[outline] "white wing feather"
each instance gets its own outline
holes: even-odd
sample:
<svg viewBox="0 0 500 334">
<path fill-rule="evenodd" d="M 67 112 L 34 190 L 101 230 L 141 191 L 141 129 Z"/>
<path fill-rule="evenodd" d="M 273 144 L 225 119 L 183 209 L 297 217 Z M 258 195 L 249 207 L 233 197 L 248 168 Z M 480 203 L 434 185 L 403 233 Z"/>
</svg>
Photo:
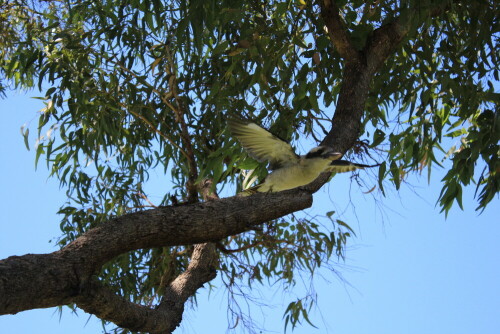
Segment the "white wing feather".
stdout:
<svg viewBox="0 0 500 334">
<path fill-rule="evenodd" d="M 273 168 L 283 167 L 289 165 L 296 164 L 299 158 L 291 146 L 291 145 L 275 136 L 266 130 L 254 123 L 237 119 L 229 119 L 228 122 L 229 128 L 231 132 L 237 139 L 250 156 L 260 162 L 269 162 Z"/>
</svg>

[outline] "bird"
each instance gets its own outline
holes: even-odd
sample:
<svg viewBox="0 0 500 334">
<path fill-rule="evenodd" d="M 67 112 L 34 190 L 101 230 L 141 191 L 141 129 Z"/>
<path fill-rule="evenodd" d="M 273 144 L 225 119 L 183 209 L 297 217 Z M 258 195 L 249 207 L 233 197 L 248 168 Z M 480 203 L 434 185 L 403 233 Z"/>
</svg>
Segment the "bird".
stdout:
<svg viewBox="0 0 500 334">
<path fill-rule="evenodd" d="M 333 150 L 333 148 L 323 145 L 318 146 L 312 149 L 305 155 L 297 155 L 291 145 L 253 122 L 237 118 L 228 118 L 228 128 L 233 137 L 237 139 L 248 155 L 259 162 L 269 162 L 269 169 L 273 170 L 264 180 L 263 182 L 240 193 L 241 196 L 247 196 L 259 192 L 278 192 L 295 188 L 306 185 L 314 181 L 321 173 L 329 171 L 339 173 L 352 171 L 369 167 L 374 167 L 379 165 L 367 165 L 341 160 L 342 154 Z"/>
</svg>

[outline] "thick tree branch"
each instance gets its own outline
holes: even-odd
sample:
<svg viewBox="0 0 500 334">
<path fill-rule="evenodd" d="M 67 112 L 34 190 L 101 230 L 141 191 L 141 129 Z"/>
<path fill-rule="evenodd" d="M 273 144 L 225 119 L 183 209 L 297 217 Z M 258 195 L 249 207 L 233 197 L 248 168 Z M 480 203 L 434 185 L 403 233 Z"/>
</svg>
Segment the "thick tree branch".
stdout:
<svg viewBox="0 0 500 334">
<path fill-rule="evenodd" d="M 186 271 L 180 275 L 170 284 L 158 309 L 159 311 L 166 312 L 177 318 L 178 322 L 171 325 L 175 325 L 166 328 L 167 332 L 172 331 L 180 324 L 181 320 L 178 316 L 182 314 L 186 300 L 196 292 L 204 283 L 208 282 L 216 277 L 216 269 L 218 266 L 218 256 L 214 242 L 196 245 L 189 265 Z M 158 329 L 150 331 L 154 333 L 164 333 L 163 327 Z"/>
<path fill-rule="evenodd" d="M 333 0 L 322 0 L 321 5 L 321 13 L 333 45 L 345 61 L 341 88 L 331 128 L 329 132 L 322 142 L 322 145 L 327 145 L 342 153 L 346 152 L 353 146 L 360 135 L 361 121 L 373 78 L 385 61 L 395 50 L 408 33 L 417 14 L 421 21 L 430 15 L 442 14 L 445 10 L 446 4 L 418 11 L 408 8 L 402 8 L 400 16 L 378 28 L 373 33 L 367 40 L 364 49 L 356 51 L 351 42 L 349 32 L 340 18 L 339 9 Z M 317 191 L 328 179 L 331 173 L 323 173 L 315 182 L 303 188 L 311 191 Z"/>
<path fill-rule="evenodd" d="M 302 191 L 289 191 L 280 193 L 258 194 L 248 197 L 232 197 L 219 200 L 174 207 L 162 207 L 151 210 L 129 214 L 113 219 L 104 224 L 89 231 L 59 251 L 50 254 L 15 256 L 0 261 L 0 314 L 12 314 L 23 310 L 67 304 L 76 298 L 89 282 L 92 275 L 105 263 L 120 254 L 137 249 L 201 243 L 209 241 L 217 241 L 225 237 L 244 232 L 259 224 L 308 207 L 312 204 L 312 197 L 310 193 Z"/>
<path fill-rule="evenodd" d="M 338 101 L 332 123 L 332 127 L 330 131 L 323 141 L 324 144 L 334 147 L 337 150 L 344 153 L 354 145 L 360 134 L 361 120 L 368 95 L 371 82 L 375 74 L 390 54 L 394 52 L 397 46 L 406 35 L 408 29 L 401 25 L 397 19 L 393 22 L 385 25 L 375 30 L 372 36 L 368 39 L 365 47 L 361 52 L 359 57 L 351 58 L 345 62 L 341 88 Z"/>
<path fill-rule="evenodd" d="M 373 73 L 372 76 L 378 71 L 390 54 L 394 53 L 397 47 L 406 36 L 409 31 L 413 19 L 413 15 L 406 15 L 405 21 L 403 24 L 400 17 L 389 23 L 382 26 L 374 31 L 371 37 L 367 41 L 366 45 L 363 51 L 366 56 L 367 64 L 367 70 Z"/>
<path fill-rule="evenodd" d="M 89 282 L 85 286 L 72 301 L 79 307 L 88 313 L 94 314 L 100 318 L 111 321 L 120 327 L 138 331 L 146 331 L 157 328 L 162 325 L 167 326 L 174 322 L 168 315 L 167 312 L 159 312 L 155 309 L 133 303 L 120 296 L 94 278 Z"/>
<path fill-rule="evenodd" d="M 341 18 L 339 9 L 333 0 L 320 0 L 321 8 L 321 14 L 329 36 L 334 46 L 342 58 L 343 58 L 348 62 L 357 60 L 360 56 L 358 52 L 352 44 L 350 36 L 344 23 Z"/>
<path fill-rule="evenodd" d="M 360 134 L 361 120 L 373 77 L 382 66 L 387 58 L 393 53 L 401 42 L 407 35 L 417 16 L 420 22 L 431 15 L 445 11 L 443 5 L 427 8 L 423 10 L 417 10 L 410 8 L 402 8 L 401 13 L 397 18 L 375 30 L 367 39 L 365 46 L 360 52 L 354 53 L 349 46 L 349 31 L 339 23 L 338 9 L 332 1 L 326 0 L 321 4 L 322 15 L 329 29 L 332 44 L 338 49 L 342 57 L 346 59 L 342 80 L 342 84 L 336 109 L 332 122 L 332 128 L 322 143 L 333 147 L 340 152 L 344 153 L 353 146 Z M 345 48 L 348 51 L 340 51 Z"/>
<path fill-rule="evenodd" d="M 188 269 L 181 274 L 166 286 L 163 295 L 162 301 L 157 308 L 151 308 L 132 303 L 122 297 L 117 295 L 107 287 L 95 280 L 91 280 L 75 301 L 77 306 L 87 312 L 95 315 L 101 319 L 111 321 L 119 326 L 130 330 L 155 333 L 170 333 L 181 323 L 185 303 L 190 296 L 194 295 L 196 291 L 206 283 L 215 278 L 218 265 L 218 254 L 214 243 L 195 244 Z M 200 184 L 200 190 L 205 201 L 218 199 L 217 194 L 211 192 L 211 180 L 206 180 Z"/>
<path fill-rule="evenodd" d="M 151 308 L 133 303 L 118 295 L 95 279 L 91 280 L 74 300 L 77 306 L 87 312 L 96 315 L 101 319 L 108 320 L 123 328 L 135 331 L 158 333 L 170 333 L 180 324 L 186 300 L 191 296 L 205 283 L 216 277 L 217 259 L 214 243 L 207 243 L 195 246 L 189 267 L 173 281 L 169 285 L 165 291 L 163 300 L 157 308 Z"/>
<path fill-rule="evenodd" d="M 331 129 L 321 144 L 333 147 L 337 151 L 343 153 L 347 152 L 354 144 L 359 137 L 361 126 L 361 120 L 368 95 L 370 83 L 374 73 L 368 70 L 365 62 L 348 62 L 345 66 L 343 74 L 341 89 L 332 123 Z"/>
</svg>

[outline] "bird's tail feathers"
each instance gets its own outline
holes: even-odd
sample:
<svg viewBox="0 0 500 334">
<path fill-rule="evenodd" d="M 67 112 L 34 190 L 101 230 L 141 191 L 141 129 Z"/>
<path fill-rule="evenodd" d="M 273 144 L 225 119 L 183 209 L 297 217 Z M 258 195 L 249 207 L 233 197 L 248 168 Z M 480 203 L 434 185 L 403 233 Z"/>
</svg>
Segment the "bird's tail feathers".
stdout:
<svg viewBox="0 0 500 334">
<path fill-rule="evenodd" d="M 380 166 L 380 164 L 371 165 L 359 164 L 344 160 L 334 160 L 330 165 L 329 169 L 328 170 L 332 172 L 339 173 L 349 172 L 354 171 L 358 169 L 370 168 Z"/>
</svg>

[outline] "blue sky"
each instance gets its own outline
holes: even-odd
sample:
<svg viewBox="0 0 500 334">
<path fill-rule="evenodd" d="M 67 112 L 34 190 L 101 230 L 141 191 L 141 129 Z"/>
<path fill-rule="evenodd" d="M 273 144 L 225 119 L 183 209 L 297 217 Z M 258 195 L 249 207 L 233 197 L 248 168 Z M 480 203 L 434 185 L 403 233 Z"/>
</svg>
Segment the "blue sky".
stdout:
<svg viewBox="0 0 500 334">
<path fill-rule="evenodd" d="M 346 260 L 337 266 L 344 280 L 328 270 L 321 271 L 321 276 L 314 280 L 319 306 L 311 315 L 311 320 L 319 329 L 305 325 L 296 329 L 293 333 L 392 334 L 435 334 L 497 333 L 500 326 L 500 202 L 497 197 L 481 215 L 474 211 L 473 186 L 464 192 L 464 212 L 454 206 L 446 219 L 435 205 L 440 189 L 439 181 L 444 173 L 436 169 L 428 186 L 426 176 L 409 180 L 413 187 L 402 187 L 398 194 L 394 192 L 382 200 L 382 207 L 374 203 L 371 195 L 366 195 L 350 182 L 348 174 L 338 175 L 316 195 L 313 207 L 306 212 L 312 215 L 335 209 L 355 230 L 358 236 L 350 240 Z M 50 179 L 42 160 L 36 172 L 34 166 L 34 151 L 27 152 L 20 131 L 21 124 L 32 122 L 32 131 L 38 122 L 36 111 L 42 108 L 40 101 L 29 98 L 34 93 L 16 94 L 0 101 L 0 111 L 3 120 L 0 124 L 0 172 L 0 258 L 29 253 L 44 253 L 54 251 L 56 247 L 48 241 L 60 235 L 58 218 L 55 213 L 65 198 L 64 190 L 60 189 L 56 180 Z M 55 309 L 25 311 L 15 315 L 0 316 L 0 328 L 2 333 L 101 333 L 101 326 L 98 320 L 80 311 L 76 317 L 67 309 L 61 318 Z M 226 311 L 227 307 L 226 294 L 223 289 L 217 289 L 209 299 L 205 290 L 199 293 L 197 310 L 187 308 L 182 326 L 174 333 L 223 333 L 227 330 Z M 266 287 L 261 290 L 263 301 L 273 306 L 266 308 L 252 307 L 252 314 L 266 329 L 263 333 L 283 332 L 282 315 L 292 296 L 281 294 L 278 287 Z M 355 211 L 349 204 L 349 198 L 354 203 Z M 34 146 L 34 135 L 29 143 Z"/>
</svg>

